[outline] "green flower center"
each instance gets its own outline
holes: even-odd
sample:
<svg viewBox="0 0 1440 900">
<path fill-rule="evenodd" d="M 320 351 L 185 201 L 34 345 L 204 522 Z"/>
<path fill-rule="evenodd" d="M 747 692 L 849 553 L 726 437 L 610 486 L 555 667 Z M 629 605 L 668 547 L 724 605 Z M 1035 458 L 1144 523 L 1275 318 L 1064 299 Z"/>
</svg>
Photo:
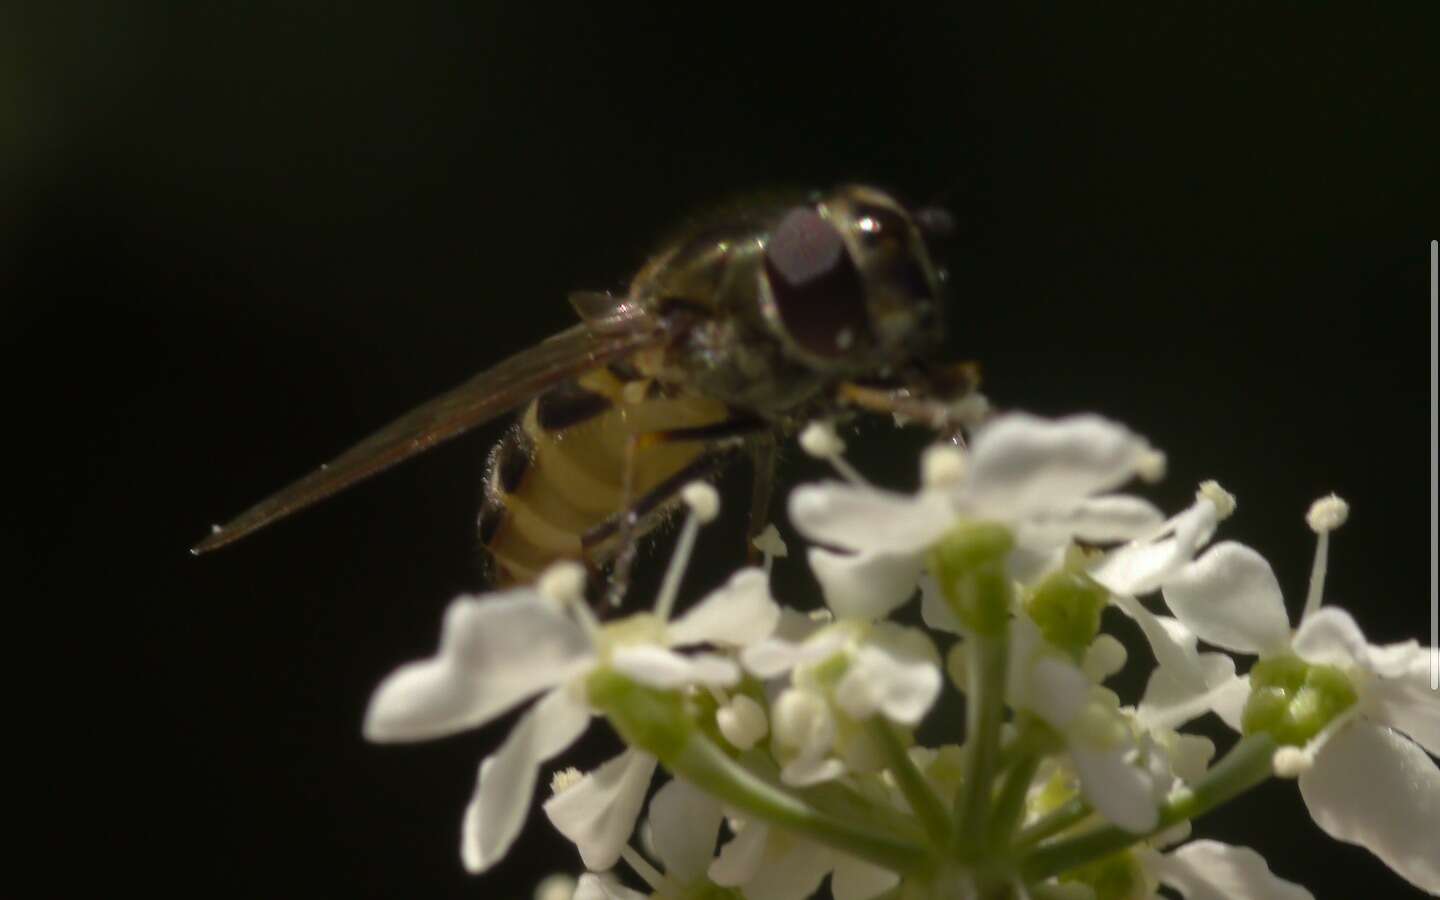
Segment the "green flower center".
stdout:
<svg viewBox="0 0 1440 900">
<path fill-rule="evenodd" d="M 967 629 L 982 635 L 1000 635 L 1007 626 L 1010 612 L 1011 583 L 1006 568 L 1006 560 L 1014 545 L 1014 537 L 1006 527 L 993 522 L 974 521 L 961 523 L 944 536 L 930 551 L 930 568 L 949 606 Z"/>
<path fill-rule="evenodd" d="M 1358 695 L 1352 682 L 1345 672 L 1335 666 L 1310 664 L 1291 654 L 1259 660 L 1250 671 L 1252 691 L 1243 711 L 1242 724 L 1244 734 L 1268 733 L 1283 745 L 1304 746 L 1338 716 L 1357 702 Z"/>
<path fill-rule="evenodd" d="M 1025 609 L 1049 643 L 1065 650 L 1078 660 L 1099 633 L 1102 614 L 1108 602 L 1107 590 L 1082 573 L 1061 570 L 1049 575 L 1025 599 Z"/>
</svg>

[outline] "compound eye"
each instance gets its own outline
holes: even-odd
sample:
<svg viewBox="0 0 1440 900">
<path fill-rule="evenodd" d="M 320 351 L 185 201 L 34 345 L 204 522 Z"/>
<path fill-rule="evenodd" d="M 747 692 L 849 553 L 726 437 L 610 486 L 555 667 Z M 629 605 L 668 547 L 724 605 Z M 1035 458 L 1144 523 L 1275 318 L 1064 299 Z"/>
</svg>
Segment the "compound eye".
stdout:
<svg viewBox="0 0 1440 900">
<path fill-rule="evenodd" d="M 838 230 L 811 207 L 799 207 L 792 209 L 776 227 L 766 247 L 766 270 L 778 317 L 786 333 L 802 349 L 817 356 L 828 358 L 842 356 L 870 335 L 864 285 Z"/>
</svg>

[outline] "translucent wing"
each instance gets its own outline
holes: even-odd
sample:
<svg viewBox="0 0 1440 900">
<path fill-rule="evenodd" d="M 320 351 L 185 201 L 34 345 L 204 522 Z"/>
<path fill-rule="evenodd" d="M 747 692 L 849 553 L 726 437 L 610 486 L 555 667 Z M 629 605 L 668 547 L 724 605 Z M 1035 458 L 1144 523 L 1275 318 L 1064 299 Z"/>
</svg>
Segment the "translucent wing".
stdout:
<svg viewBox="0 0 1440 900">
<path fill-rule="evenodd" d="M 190 551 L 199 554 L 219 548 L 502 414 L 537 395 L 555 383 L 660 341 L 666 332 L 647 318 L 635 315 L 624 329 L 613 323 L 606 330 L 579 324 L 515 355 L 401 417 L 311 473 L 255 505 L 205 538 Z"/>
</svg>

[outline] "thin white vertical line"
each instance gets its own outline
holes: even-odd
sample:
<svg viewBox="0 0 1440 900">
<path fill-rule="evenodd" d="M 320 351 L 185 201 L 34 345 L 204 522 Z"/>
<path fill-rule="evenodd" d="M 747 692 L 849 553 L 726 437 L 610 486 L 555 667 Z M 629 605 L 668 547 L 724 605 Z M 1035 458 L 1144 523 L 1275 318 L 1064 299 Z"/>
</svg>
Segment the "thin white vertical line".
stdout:
<svg viewBox="0 0 1440 900">
<path fill-rule="evenodd" d="M 1432 240 L 1430 246 L 1430 361 L 1431 365 L 1430 396 L 1430 449 L 1431 483 L 1430 500 L 1431 570 L 1430 574 L 1431 614 L 1431 690 L 1440 690 L 1440 641 L 1436 632 L 1440 629 L 1440 531 L 1440 518 L 1437 514 L 1437 491 L 1439 491 L 1440 444 L 1437 440 L 1437 424 L 1440 420 L 1440 411 L 1437 407 L 1437 382 L 1440 378 L 1440 345 L 1440 332 L 1437 328 L 1437 317 L 1440 313 L 1440 258 L 1440 241 Z"/>
</svg>

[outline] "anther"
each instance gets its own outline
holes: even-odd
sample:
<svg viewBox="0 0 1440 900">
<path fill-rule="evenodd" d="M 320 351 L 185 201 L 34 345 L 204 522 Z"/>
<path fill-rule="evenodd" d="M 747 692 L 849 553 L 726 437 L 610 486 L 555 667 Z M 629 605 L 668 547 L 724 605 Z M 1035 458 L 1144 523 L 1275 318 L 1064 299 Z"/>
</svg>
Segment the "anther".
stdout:
<svg viewBox="0 0 1440 900">
<path fill-rule="evenodd" d="M 569 767 L 554 772 L 551 777 L 550 788 L 553 794 L 561 794 L 575 785 L 584 777 L 577 767 Z"/>
<path fill-rule="evenodd" d="M 958 484 L 964 477 L 967 466 L 966 454 L 958 447 L 946 444 L 938 444 L 928 447 L 922 454 L 921 463 L 922 485 L 927 488 L 942 488 Z"/>
<path fill-rule="evenodd" d="M 692 482 L 683 488 L 681 494 L 682 499 L 699 520 L 701 524 L 707 524 L 715 519 L 719 512 L 720 502 L 718 493 L 712 485 L 704 482 Z"/>
<path fill-rule="evenodd" d="M 557 873 L 548 876 L 542 880 L 536 888 L 533 896 L 534 900 L 573 900 L 577 885 L 576 879 L 568 874 Z"/>
<path fill-rule="evenodd" d="M 586 575 L 584 567 L 577 562 L 570 560 L 562 560 L 552 565 L 543 572 L 537 582 L 537 590 L 545 597 L 560 605 L 585 604 Z"/>
<path fill-rule="evenodd" d="M 1306 521 L 1310 528 L 1318 534 L 1333 531 L 1345 523 L 1348 518 L 1349 507 L 1347 502 L 1333 494 L 1316 500 L 1309 509 L 1306 516 Z"/>
<path fill-rule="evenodd" d="M 846 448 L 844 441 L 839 436 L 832 423 L 825 421 L 815 421 L 808 424 L 803 430 L 799 438 L 799 442 L 803 450 L 811 456 L 828 461 L 843 454 Z"/>
<path fill-rule="evenodd" d="M 833 424 L 827 421 L 813 421 L 803 429 L 799 438 L 799 442 L 804 452 L 814 457 L 829 462 L 842 477 L 856 485 L 867 485 L 865 479 L 843 456 L 846 446 L 836 431 Z"/>
<path fill-rule="evenodd" d="M 1224 520 L 1234 513 L 1237 503 L 1235 496 L 1224 489 L 1214 480 L 1208 480 L 1201 483 L 1197 492 L 1197 499 L 1204 499 L 1210 501 L 1215 508 L 1217 521 Z"/>
<path fill-rule="evenodd" d="M 600 623 L 587 603 L 586 594 L 587 577 L 584 567 L 574 560 L 561 560 L 548 567 L 537 580 L 536 589 L 543 599 L 561 609 L 569 609 L 587 633 L 594 639 L 601 631 Z"/>
<path fill-rule="evenodd" d="M 1167 470 L 1168 460 L 1166 455 L 1163 451 L 1152 448 L 1146 451 L 1136 463 L 1136 473 L 1143 482 L 1154 484 L 1163 480 Z"/>
<path fill-rule="evenodd" d="M 1288 779 L 1298 778 L 1312 767 L 1314 762 L 1313 756 L 1303 748 L 1292 746 L 1285 746 L 1277 749 L 1272 758 L 1272 767 L 1277 777 Z"/>
</svg>

